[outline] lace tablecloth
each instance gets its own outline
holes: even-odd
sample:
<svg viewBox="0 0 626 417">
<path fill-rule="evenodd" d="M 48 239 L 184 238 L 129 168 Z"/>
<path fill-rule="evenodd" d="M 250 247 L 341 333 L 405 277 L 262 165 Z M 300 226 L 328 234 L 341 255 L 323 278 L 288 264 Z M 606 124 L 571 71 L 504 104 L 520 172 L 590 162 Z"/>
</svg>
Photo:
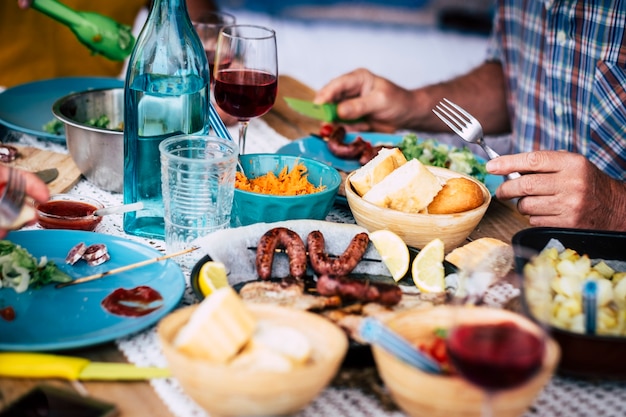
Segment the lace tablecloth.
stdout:
<svg viewBox="0 0 626 417">
<path fill-rule="evenodd" d="M 526 413 L 525 417 L 535 416 L 548 417 L 557 416 L 580 417 L 594 416 L 611 417 L 622 417 L 626 415 L 626 382 L 581 380 L 556 376 L 549 383 Z M 343 381 L 340 377 L 306 408 L 296 415 L 300 417 L 311 416 L 349 416 L 360 417 L 375 416 L 386 417 L 405 416 L 393 404 L 384 388 L 371 368 L 352 370 L 352 374 L 362 371 L 362 378 L 366 383 L 356 385 L 349 381 Z M 142 366 L 167 366 L 158 341 L 154 326 L 139 333 L 117 340 L 116 344 L 130 362 Z M 176 417 L 204 417 L 208 415 L 184 393 L 176 379 L 151 379 L 152 386 L 168 408 Z M 251 122 L 248 132 L 248 152 L 273 152 L 290 141 L 277 133 L 261 120 L 256 119 Z M 163 241 L 153 239 L 149 240 L 127 235 L 123 232 L 121 215 L 111 215 L 104 218 L 96 232 L 120 236 L 149 245 L 164 252 L 165 246 Z M 83 179 L 69 192 L 97 198 L 106 205 L 122 204 L 122 195 L 103 191 Z M 63 145 L 40 141 L 32 137 L 11 132 L 8 139 L 16 139 L 22 144 L 64 153 L 68 151 Z M 344 207 L 336 206 L 326 220 L 354 223 L 351 213 Z M 193 304 L 196 300 L 188 284 L 181 306 Z M 189 271 L 184 267 L 185 276 L 189 279 Z M 236 132 L 233 128 L 231 134 L 236 138 Z M 497 298 L 497 291 L 493 296 Z"/>
</svg>

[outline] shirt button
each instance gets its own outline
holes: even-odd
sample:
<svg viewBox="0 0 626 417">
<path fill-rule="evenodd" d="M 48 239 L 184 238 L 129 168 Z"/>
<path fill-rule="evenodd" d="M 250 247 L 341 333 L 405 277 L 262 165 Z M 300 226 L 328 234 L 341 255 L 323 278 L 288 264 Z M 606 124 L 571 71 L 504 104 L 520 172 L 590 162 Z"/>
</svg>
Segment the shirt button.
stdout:
<svg viewBox="0 0 626 417">
<path fill-rule="evenodd" d="M 567 40 L 567 36 L 565 32 L 563 31 L 559 31 L 557 34 L 557 40 L 558 44 L 562 46 L 563 45 L 565 44 Z"/>
<path fill-rule="evenodd" d="M 557 117 L 559 117 L 563 115 L 563 107 L 560 105 L 556 105 L 554 109 L 554 112 Z"/>
</svg>

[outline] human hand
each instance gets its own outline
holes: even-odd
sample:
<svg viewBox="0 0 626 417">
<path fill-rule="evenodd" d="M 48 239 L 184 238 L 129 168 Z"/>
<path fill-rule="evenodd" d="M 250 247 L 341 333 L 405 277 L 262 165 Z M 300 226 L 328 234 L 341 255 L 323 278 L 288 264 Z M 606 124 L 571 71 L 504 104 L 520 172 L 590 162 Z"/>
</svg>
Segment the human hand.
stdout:
<svg viewBox="0 0 626 417">
<path fill-rule="evenodd" d="M 32 173 L 20 169 L 18 173 L 24 177 L 26 186 L 25 191 L 26 195 L 36 202 L 44 202 L 48 200 L 50 196 L 48 188 L 44 182 Z M 0 183 L 3 189 L 8 180 L 9 172 L 12 169 L 17 169 L 2 165 L 0 168 Z M 10 229 L 0 229 L 0 238 L 4 238 Z M 27 224 L 32 224 L 36 221 L 36 217 L 28 220 Z"/>
<path fill-rule="evenodd" d="M 533 152 L 502 156 L 487 163 L 487 172 L 496 175 L 505 175 L 517 171 L 523 174 L 520 178 L 504 182 L 496 191 L 496 197 L 503 200 L 518 198 L 517 208 L 521 214 L 527 215 L 531 226 L 542 226 L 580 228 L 604 230 L 626 230 L 626 183 L 614 179 L 605 174 L 580 154 L 560 151 L 536 151 Z"/>
<path fill-rule="evenodd" d="M 363 131 L 370 130 L 385 132 L 393 132 L 400 128 L 405 127 L 408 122 L 408 109 L 412 108 L 413 95 L 410 91 L 398 86 L 385 78 L 380 77 L 365 69 L 359 69 L 340 76 L 332 80 L 328 84 L 318 91 L 313 101 L 319 104 L 332 102 L 338 103 L 337 112 L 339 117 L 346 120 L 365 118 L 365 122 L 359 122 L 345 127 L 353 130 Z"/>
</svg>

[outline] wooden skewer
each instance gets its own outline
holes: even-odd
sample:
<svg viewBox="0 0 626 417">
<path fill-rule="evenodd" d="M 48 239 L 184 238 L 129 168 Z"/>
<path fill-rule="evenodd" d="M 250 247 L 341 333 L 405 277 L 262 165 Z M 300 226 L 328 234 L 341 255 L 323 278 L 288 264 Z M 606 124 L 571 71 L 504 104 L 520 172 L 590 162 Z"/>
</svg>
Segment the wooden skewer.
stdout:
<svg viewBox="0 0 626 417">
<path fill-rule="evenodd" d="M 361 261 L 377 262 L 381 262 L 383 261 L 379 259 L 367 258 L 362 258 Z M 273 251 L 276 253 L 286 253 L 286 249 L 282 248 L 277 248 Z M 251 250 L 257 251 L 257 247 L 251 246 L 246 249 Z M 332 258 L 336 258 L 339 256 L 330 254 L 329 256 Z M 308 252 L 306 252 L 306 253 L 308 257 Z"/>
<path fill-rule="evenodd" d="M 132 264 L 120 267 L 104 272 L 76 279 L 72 281 L 63 283 L 56 284 L 55 288 L 62 288 L 87 282 L 102 278 L 111 275 L 127 271 L 174 257 L 189 253 L 199 248 L 194 246 L 193 248 L 186 249 L 178 252 L 149 259 Z"/>
</svg>

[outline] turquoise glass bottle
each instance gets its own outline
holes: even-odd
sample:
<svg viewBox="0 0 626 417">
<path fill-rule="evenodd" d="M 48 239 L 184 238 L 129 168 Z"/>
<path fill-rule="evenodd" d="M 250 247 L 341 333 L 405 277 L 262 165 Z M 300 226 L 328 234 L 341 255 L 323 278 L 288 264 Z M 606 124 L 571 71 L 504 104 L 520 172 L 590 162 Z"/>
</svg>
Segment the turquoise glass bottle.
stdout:
<svg viewBox="0 0 626 417">
<path fill-rule="evenodd" d="M 154 0 L 149 16 L 138 38 L 130 59 L 126 76 L 124 104 L 124 204 L 143 202 L 144 209 L 124 214 L 123 225 L 125 233 L 144 237 L 164 239 L 164 212 L 161 189 L 159 145 L 164 138 L 179 134 L 206 133 L 209 128 L 208 115 L 209 79 L 208 62 L 202 45 L 188 15 L 185 0 Z"/>
</svg>

